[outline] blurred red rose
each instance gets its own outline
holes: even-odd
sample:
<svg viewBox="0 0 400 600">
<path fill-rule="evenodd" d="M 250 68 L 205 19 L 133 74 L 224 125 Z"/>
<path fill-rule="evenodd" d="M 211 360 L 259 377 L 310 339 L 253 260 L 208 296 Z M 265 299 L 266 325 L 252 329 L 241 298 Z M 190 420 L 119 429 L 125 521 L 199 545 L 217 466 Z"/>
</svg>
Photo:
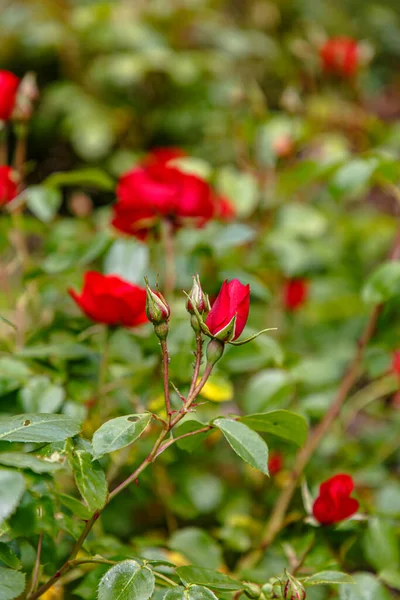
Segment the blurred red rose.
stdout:
<svg viewBox="0 0 400 600">
<path fill-rule="evenodd" d="M 320 524 L 327 525 L 339 522 L 348 518 L 358 511 L 359 505 L 358 501 L 350 497 L 354 487 L 353 479 L 348 474 L 338 474 L 321 484 L 318 497 L 316 499 L 313 506 L 313 514 L 315 518 Z"/>
<path fill-rule="evenodd" d="M 392 366 L 391 364 L 392 370 L 395 374 L 400 375 L 400 351 L 395 351 L 392 358 Z"/>
<path fill-rule="evenodd" d="M 147 164 L 153 163 L 157 163 L 166 164 L 171 161 L 177 159 L 182 158 L 186 156 L 186 152 L 180 148 L 170 146 L 172 147 L 164 147 L 156 148 L 152 149 L 146 157 L 144 162 Z"/>
<path fill-rule="evenodd" d="M 282 470 L 284 461 L 283 456 L 280 452 L 276 451 L 272 451 L 269 456 L 268 464 L 268 468 L 270 475 L 274 475 L 276 474 Z"/>
<path fill-rule="evenodd" d="M 220 220 L 224 222 L 230 222 L 236 218 L 236 210 L 232 203 L 227 197 L 221 195 L 217 195 L 214 197 L 215 209 L 215 217 Z"/>
<path fill-rule="evenodd" d="M 247 322 L 250 306 L 250 285 L 244 285 L 235 278 L 231 281 L 224 281 L 220 291 L 206 319 L 206 324 L 213 336 L 217 337 L 223 341 L 234 341 L 240 336 Z M 236 320 L 233 335 L 225 338 L 225 330 L 236 316 Z"/>
<path fill-rule="evenodd" d="M 205 224 L 214 214 L 214 202 L 212 189 L 205 181 L 194 175 L 186 173 L 165 163 L 157 162 L 139 165 L 121 177 L 117 187 L 117 202 L 114 206 L 114 214 L 112 222 L 115 228 L 123 232 L 140 237 L 144 237 L 147 230 L 156 224 L 159 219 L 166 218 L 173 222 L 176 227 L 187 223 L 199 227 Z"/>
<path fill-rule="evenodd" d="M 285 308 L 289 311 L 294 311 L 301 307 L 307 299 L 309 290 L 308 281 L 302 278 L 294 278 L 286 281 L 283 288 L 283 301 Z"/>
<path fill-rule="evenodd" d="M 130 283 L 115 275 L 106 275 L 93 271 L 85 272 L 83 289 L 80 295 L 72 289 L 67 290 L 71 296 L 89 318 L 96 322 L 114 326 L 119 325 L 126 327 L 134 327 L 147 322 L 146 309 L 146 290 Z"/>
<path fill-rule="evenodd" d="M 7 166 L 0 166 L 0 206 L 6 204 L 12 200 L 16 197 L 18 188 L 17 184 L 15 180 L 15 174 L 11 168 Z"/>
<path fill-rule="evenodd" d="M 327 73 L 332 73 L 340 76 L 349 77 L 354 76 L 358 69 L 359 65 L 359 50 L 357 42 L 353 39 L 348 37 L 336 37 L 328 40 L 320 49 L 320 55 L 322 62 L 323 70 Z"/>
<path fill-rule="evenodd" d="M 5 121 L 9 119 L 14 109 L 19 80 L 13 73 L 5 70 L 0 70 L 0 119 Z"/>
</svg>

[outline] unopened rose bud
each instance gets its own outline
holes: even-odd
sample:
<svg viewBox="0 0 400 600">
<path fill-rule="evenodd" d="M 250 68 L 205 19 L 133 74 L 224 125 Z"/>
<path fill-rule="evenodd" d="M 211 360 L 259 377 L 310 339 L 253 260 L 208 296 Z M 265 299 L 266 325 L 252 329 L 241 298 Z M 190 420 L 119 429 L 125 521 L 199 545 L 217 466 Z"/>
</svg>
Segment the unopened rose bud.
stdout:
<svg viewBox="0 0 400 600">
<path fill-rule="evenodd" d="M 166 323 L 169 319 L 170 315 L 170 308 L 166 300 L 163 296 L 159 291 L 155 292 L 150 288 L 146 280 L 146 314 L 150 322 L 154 325 L 158 325 Z"/>
<path fill-rule="evenodd" d="M 287 574 L 288 579 L 283 583 L 282 590 L 284 600 L 305 600 L 306 596 L 306 593 L 304 588 L 300 581 L 299 581 L 294 577 L 288 573 Z"/>
<path fill-rule="evenodd" d="M 253 583 L 245 583 L 246 587 L 244 590 L 244 594 L 249 598 L 253 600 L 259 600 L 261 596 L 261 590 L 259 586 Z"/>
<path fill-rule="evenodd" d="M 206 355 L 208 363 L 214 365 L 222 356 L 224 352 L 225 346 L 224 342 L 217 339 L 211 339 L 207 347 Z"/>
<path fill-rule="evenodd" d="M 193 285 L 187 301 L 187 310 L 191 315 L 195 315 L 194 306 L 200 314 L 207 313 L 211 310 L 211 308 L 208 296 L 204 293 L 202 289 L 200 280 L 198 275 L 193 276 Z"/>
</svg>

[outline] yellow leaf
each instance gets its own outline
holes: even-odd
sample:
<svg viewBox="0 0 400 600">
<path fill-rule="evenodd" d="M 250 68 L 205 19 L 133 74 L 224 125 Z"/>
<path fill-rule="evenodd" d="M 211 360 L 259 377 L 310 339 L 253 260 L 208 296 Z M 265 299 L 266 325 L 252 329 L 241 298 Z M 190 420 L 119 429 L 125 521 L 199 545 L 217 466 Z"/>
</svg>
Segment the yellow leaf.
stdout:
<svg viewBox="0 0 400 600">
<path fill-rule="evenodd" d="M 220 376 L 216 375 L 212 375 L 208 380 L 202 390 L 200 394 L 203 398 L 217 403 L 231 401 L 233 398 L 234 389 L 232 384 L 229 380 L 225 379 Z"/>
<path fill-rule="evenodd" d="M 40 596 L 40 600 L 63 600 L 64 596 L 64 591 L 62 585 L 58 583 L 54 585 Z"/>
</svg>

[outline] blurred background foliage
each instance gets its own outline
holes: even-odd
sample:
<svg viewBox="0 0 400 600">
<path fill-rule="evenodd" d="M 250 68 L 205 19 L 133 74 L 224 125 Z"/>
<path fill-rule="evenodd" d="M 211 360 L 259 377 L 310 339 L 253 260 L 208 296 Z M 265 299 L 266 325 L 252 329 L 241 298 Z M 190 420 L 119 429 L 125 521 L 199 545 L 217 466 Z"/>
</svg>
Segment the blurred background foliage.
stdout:
<svg viewBox="0 0 400 600">
<path fill-rule="evenodd" d="M 196 418 L 203 421 L 224 414 L 290 408 L 306 416 L 312 426 L 325 413 L 354 350 L 366 319 L 376 302 L 386 302 L 364 362 L 359 385 L 308 468 L 307 477 L 313 494 L 322 480 L 338 470 L 354 476 L 363 511 L 379 519 L 381 537 L 366 523 L 348 522 L 314 548 L 305 561 L 306 568 L 379 572 L 382 580 L 400 589 L 395 573 L 399 565 L 398 543 L 386 528 L 399 531 L 400 497 L 398 434 L 400 419 L 397 378 L 390 373 L 391 356 L 398 346 L 400 274 L 374 272 L 387 256 L 398 229 L 400 164 L 400 6 L 388 0 L 279 0 L 122 0 L 116 1 L 0 0 L 1 67 L 22 75 L 29 70 L 37 74 L 41 98 L 29 132 L 26 197 L 29 211 L 24 224 L 31 252 L 26 273 L 15 272 L 0 300 L 2 316 L 22 326 L 22 337 L 0 322 L 0 408 L 4 413 L 59 412 L 84 418 L 84 434 L 89 438 L 105 419 L 130 412 L 163 411 L 158 345 L 149 325 L 132 332 L 120 329 L 111 335 L 108 376 L 99 390 L 97 377 L 104 341 L 101 329 L 84 320 L 66 293 L 67 286 L 80 289 L 83 272 L 92 267 L 142 285 L 144 274 L 152 280 L 163 271 L 163 253 L 157 242 L 146 244 L 120 236 L 108 226 L 116 179 L 147 151 L 158 146 L 180 146 L 189 154 L 179 164 L 206 178 L 235 205 L 237 219 L 227 224 L 212 222 L 203 229 L 177 232 L 177 290 L 191 288 L 191 274 L 199 272 L 206 292 L 215 295 L 226 276 L 251 283 L 252 299 L 249 334 L 263 327 L 278 327 L 278 331 L 241 348 L 229 348 L 203 395 L 209 402 L 198 407 Z M 191 561 L 200 566 L 234 568 L 241 555 L 251 549 L 289 470 L 296 448 L 266 435 L 270 448 L 283 452 L 284 468 L 269 480 L 238 462 L 215 433 L 192 454 L 175 447 L 105 511 L 97 537 L 91 541 L 92 552 L 122 554 L 127 548 L 143 556 L 162 556 L 177 564 Z M 34 551 L 29 537 L 45 526 L 44 561 L 64 556 L 66 540 L 54 541 L 58 527 L 69 535 L 76 525 L 68 513 L 60 523 L 53 518 L 60 500 L 47 485 L 52 475 L 27 472 L 31 485 L 13 519 L 25 529 L 20 554 L 25 570 L 33 567 Z M 329 37 L 345 34 L 360 40 L 367 63 L 351 81 L 323 74 L 317 48 Z M 193 341 L 182 294 L 175 293 L 170 339 L 171 379 L 184 391 L 189 382 Z M 145 437 L 140 444 L 101 459 L 112 481 L 121 479 L 150 450 L 150 441 Z M 263 583 L 288 565 L 288 545 L 276 544 L 248 576 Z M 298 493 L 283 539 L 300 553 L 306 545 L 303 504 Z M 297 311 L 289 311 L 282 300 L 285 280 L 295 277 L 308 281 L 308 298 Z M 70 585 L 67 597 L 92 598 L 103 566 Z M 0 217 L 0 250 L 5 260 L 11 259 L 8 218 Z M 317 600 L 329 597 L 329 589 L 311 588 L 308 596 Z M 379 542 L 387 549 L 388 563 L 384 565 L 376 549 Z M 45 508 L 39 524 L 33 508 L 39 499 Z M 59 486 L 73 491 L 72 479 L 63 474 Z M 357 592 L 343 592 L 343 598 L 358 600 Z M 0 441 L 0 451 L 10 446 Z"/>
</svg>

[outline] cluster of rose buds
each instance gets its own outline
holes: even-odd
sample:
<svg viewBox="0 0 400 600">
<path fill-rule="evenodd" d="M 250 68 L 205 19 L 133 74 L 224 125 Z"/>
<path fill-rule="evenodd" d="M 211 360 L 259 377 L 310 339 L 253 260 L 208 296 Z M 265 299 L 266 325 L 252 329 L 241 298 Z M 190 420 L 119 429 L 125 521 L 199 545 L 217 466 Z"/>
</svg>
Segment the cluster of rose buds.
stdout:
<svg viewBox="0 0 400 600">
<path fill-rule="evenodd" d="M 163 220 L 168 220 L 175 229 L 185 225 L 201 227 L 213 218 L 218 218 L 227 222 L 236 216 L 233 207 L 227 198 L 217 195 L 209 184 L 200 177 L 186 172 L 179 167 L 177 160 L 185 155 L 182 150 L 175 148 L 160 148 L 153 151 L 141 161 L 141 163 L 123 175 L 119 180 L 116 191 L 117 201 L 113 208 L 113 214 L 112 225 L 118 230 L 126 234 L 135 236 L 142 240 Z"/>
</svg>

